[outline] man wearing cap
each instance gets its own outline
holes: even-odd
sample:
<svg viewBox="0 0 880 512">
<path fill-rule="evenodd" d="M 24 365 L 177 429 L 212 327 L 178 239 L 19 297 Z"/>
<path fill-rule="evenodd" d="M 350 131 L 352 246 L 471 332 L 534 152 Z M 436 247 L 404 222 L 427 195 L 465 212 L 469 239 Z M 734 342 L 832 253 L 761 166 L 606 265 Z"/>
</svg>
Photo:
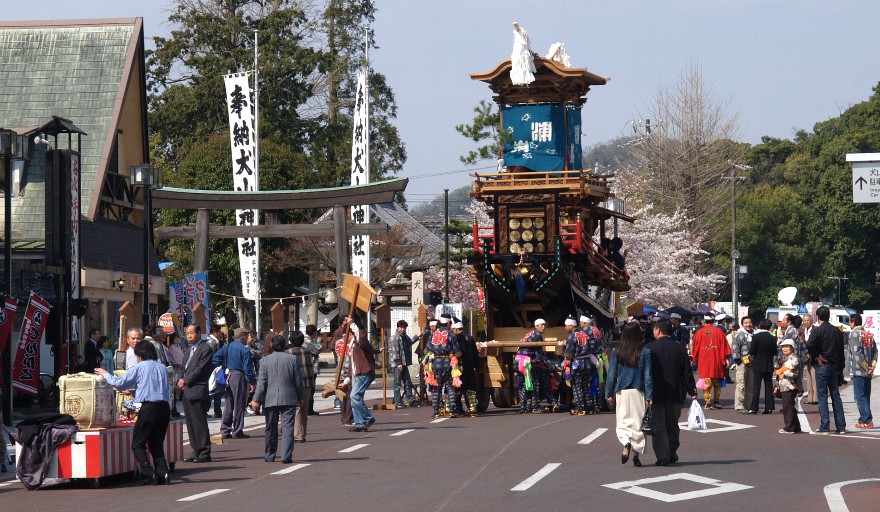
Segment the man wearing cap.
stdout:
<svg viewBox="0 0 880 512">
<path fill-rule="evenodd" d="M 693 359 L 697 366 L 699 377 L 705 382 L 704 396 L 706 409 L 721 408 L 720 398 L 722 381 L 725 377 L 725 369 L 729 366 L 728 357 L 731 353 L 731 349 L 723 332 L 714 325 L 715 317 L 711 314 L 705 314 L 703 326 L 695 332 L 693 344 Z M 714 403 L 713 399 L 713 389 L 714 391 Z"/>
<path fill-rule="evenodd" d="M 732 348 L 732 355 L 735 365 L 736 388 L 735 392 L 734 407 L 737 413 L 746 414 L 751 403 L 751 398 L 753 389 L 753 373 L 750 366 L 751 360 L 748 355 L 753 333 L 753 324 L 750 317 L 745 316 L 741 318 L 740 327 L 734 336 Z"/>
<path fill-rule="evenodd" d="M 595 401 L 590 397 L 591 379 L 593 364 L 589 356 L 593 356 L 599 342 L 587 333 L 593 331 L 589 327 L 587 332 L 577 328 L 575 319 L 570 317 L 565 320 L 565 328 L 568 335 L 564 354 L 563 367 L 565 375 L 570 378 L 573 396 L 572 408 L 570 414 L 578 416 L 595 413 Z"/>
<path fill-rule="evenodd" d="M 670 320 L 673 330 L 672 337 L 674 341 L 683 346 L 687 347 L 690 341 L 690 332 L 687 327 L 683 326 L 681 323 L 682 318 L 680 314 L 676 313 L 670 313 Z"/>
<path fill-rule="evenodd" d="M 225 365 L 228 371 L 228 387 L 223 394 L 225 398 L 220 429 L 221 437 L 225 439 L 234 438 L 246 438 L 251 437 L 243 432 L 245 410 L 247 406 L 248 393 L 254 392 L 257 378 L 255 374 L 250 350 L 242 343 L 242 339 L 247 335 L 248 330 L 242 327 L 238 327 L 233 331 L 234 337 L 232 341 L 221 346 L 213 355 L 212 362 L 215 366 Z"/>
<path fill-rule="evenodd" d="M 477 409 L 477 392 L 479 388 L 479 374 L 478 370 L 479 356 L 475 339 L 464 331 L 464 324 L 460 321 L 453 323 L 451 329 L 458 339 L 461 352 L 460 364 L 461 370 L 461 393 L 456 397 L 459 401 L 462 393 L 464 395 L 467 412 L 468 417 L 476 417 Z M 461 406 L 460 401 L 457 404 L 457 408 L 461 411 Z"/>
<path fill-rule="evenodd" d="M 453 368 L 452 357 L 461 357 L 457 336 L 448 329 L 452 317 L 445 314 L 439 318 L 439 325 L 425 345 L 425 349 L 428 353 L 426 366 L 430 367 L 430 376 L 426 378 L 426 382 L 432 385 L 433 405 L 433 415 L 435 419 L 441 417 L 440 409 L 443 403 L 443 392 L 445 391 L 448 417 L 456 417 L 453 409 L 455 405 L 455 395 L 453 387 L 452 372 Z"/>
<path fill-rule="evenodd" d="M 550 410 L 554 412 L 558 411 L 558 403 L 553 395 L 550 381 L 551 375 L 544 359 L 544 352 L 543 347 L 528 346 L 519 348 L 516 354 L 522 363 L 517 363 L 517 368 L 520 372 L 519 376 L 520 382 L 519 390 L 521 405 L 521 413 L 528 412 L 546 412 L 540 409 L 539 404 L 541 397 L 546 398 Z M 543 342 L 543 333 L 546 329 L 546 321 L 538 318 L 534 323 L 534 328 L 522 338 L 522 342 Z"/>
<path fill-rule="evenodd" d="M 400 408 L 404 407 L 401 390 L 403 387 L 403 394 L 406 398 L 409 406 L 419 405 L 414 396 L 413 387 L 408 368 L 412 362 L 412 348 L 413 342 L 406 332 L 408 324 L 405 320 L 397 321 L 396 332 L 388 341 L 388 354 L 387 359 L 394 372 L 393 383 L 394 400 L 396 407 Z"/>
</svg>

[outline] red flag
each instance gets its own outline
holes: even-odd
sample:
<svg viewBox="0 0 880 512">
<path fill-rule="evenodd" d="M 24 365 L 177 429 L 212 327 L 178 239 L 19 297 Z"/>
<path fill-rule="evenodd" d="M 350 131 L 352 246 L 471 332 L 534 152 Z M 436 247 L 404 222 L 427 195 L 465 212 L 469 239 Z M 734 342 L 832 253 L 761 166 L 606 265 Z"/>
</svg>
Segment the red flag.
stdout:
<svg viewBox="0 0 880 512">
<path fill-rule="evenodd" d="M 27 394 L 34 396 L 38 395 L 39 377 L 39 368 L 40 348 L 39 344 L 46 326 L 51 306 L 43 299 L 32 292 L 29 300 L 21 330 L 21 334 L 13 370 L 13 387 Z"/>
<path fill-rule="evenodd" d="M 0 355 L 5 351 L 12 333 L 12 328 L 17 311 L 17 299 L 7 297 L 0 308 Z M 1 377 L 4 369 L 0 367 L 0 375 Z M 0 383 L 4 382 L 1 379 Z"/>
<path fill-rule="evenodd" d="M 12 328 L 17 310 L 17 300 L 13 298 L 6 298 L 0 309 L 0 354 L 5 350 L 12 332 Z"/>
</svg>

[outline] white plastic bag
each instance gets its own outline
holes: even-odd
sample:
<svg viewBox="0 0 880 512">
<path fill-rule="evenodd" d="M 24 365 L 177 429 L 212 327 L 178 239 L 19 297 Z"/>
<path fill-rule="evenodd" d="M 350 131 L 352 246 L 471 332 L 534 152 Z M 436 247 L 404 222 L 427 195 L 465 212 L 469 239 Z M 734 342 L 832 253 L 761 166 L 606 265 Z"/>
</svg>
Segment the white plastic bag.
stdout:
<svg viewBox="0 0 880 512">
<path fill-rule="evenodd" d="M 693 400 L 688 415 L 688 430 L 707 430 L 704 413 L 702 408 L 697 400 Z"/>
</svg>

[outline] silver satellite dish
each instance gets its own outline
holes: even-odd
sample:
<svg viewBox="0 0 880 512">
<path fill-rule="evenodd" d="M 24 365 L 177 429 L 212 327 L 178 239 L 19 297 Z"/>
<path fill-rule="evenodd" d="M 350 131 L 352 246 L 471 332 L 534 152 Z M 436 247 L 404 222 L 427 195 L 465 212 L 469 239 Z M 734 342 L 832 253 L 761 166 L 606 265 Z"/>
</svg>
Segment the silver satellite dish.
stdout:
<svg viewBox="0 0 880 512">
<path fill-rule="evenodd" d="M 786 306 L 790 306 L 794 300 L 797 292 L 797 287 L 786 287 L 779 291 L 777 297 L 782 304 Z"/>
</svg>

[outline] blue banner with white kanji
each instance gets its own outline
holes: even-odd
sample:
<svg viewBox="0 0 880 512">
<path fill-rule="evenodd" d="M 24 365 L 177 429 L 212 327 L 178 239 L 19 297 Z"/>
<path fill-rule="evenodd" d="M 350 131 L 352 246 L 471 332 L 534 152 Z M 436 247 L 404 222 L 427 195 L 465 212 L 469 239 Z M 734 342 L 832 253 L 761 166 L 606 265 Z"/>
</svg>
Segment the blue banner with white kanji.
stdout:
<svg viewBox="0 0 880 512">
<path fill-rule="evenodd" d="M 502 106 L 501 111 L 503 127 L 506 133 L 504 148 L 504 160 L 506 167 L 521 166 L 536 171 L 556 171 L 564 169 L 567 141 L 566 124 L 565 120 L 566 112 L 565 107 L 560 104 Z"/>
<path fill-rule="evenodd" d="M 568 148 L 568 169 L 573 170 L 581 170 L 584 168 L 582 160 L 581 138 L 582 128 L 580 108 L 572 106 L 567 106 L 566 110 L 568 134 L 568 138 L 567 142 Z"/>
</svg>

